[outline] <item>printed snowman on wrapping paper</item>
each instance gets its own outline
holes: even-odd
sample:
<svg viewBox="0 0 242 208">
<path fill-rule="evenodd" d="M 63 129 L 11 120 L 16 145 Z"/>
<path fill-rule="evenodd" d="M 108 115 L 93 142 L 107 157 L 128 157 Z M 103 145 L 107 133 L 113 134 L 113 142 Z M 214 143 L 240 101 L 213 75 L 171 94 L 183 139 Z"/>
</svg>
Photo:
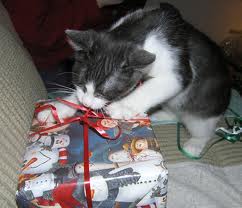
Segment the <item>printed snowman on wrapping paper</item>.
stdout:
<svg viewBox="0 0 242 208">
<path fill-rule="evenodd" d="M 58 135 L 43 135 L 37 138 L 37 136 L 33 137 L 31 141 L 35 141 L 27 147 L 27 150 L 24 156 L 24 162 L 21 171 L 22 174 L 37 174 L 46 172 L 57 165 L 64 165 L 67 163 L 67 159 L 68 153 L 66 148 L 70 143 L 70 137 L 67 135 L 56 134 Z"/>
</svg>

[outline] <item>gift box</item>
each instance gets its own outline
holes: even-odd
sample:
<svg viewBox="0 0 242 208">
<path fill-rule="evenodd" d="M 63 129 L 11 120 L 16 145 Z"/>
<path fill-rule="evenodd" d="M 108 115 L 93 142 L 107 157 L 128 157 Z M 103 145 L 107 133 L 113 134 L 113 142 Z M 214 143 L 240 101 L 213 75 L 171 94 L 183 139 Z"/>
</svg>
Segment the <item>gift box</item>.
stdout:
<svg viewBox="0 0 242 208">
<path fill-rule="evenodd" d="M 82 112 L 74 117 L 61 122 L 57 117 L 58 122 L 52 126 L 46 126 L 35 121 L 30 131 L 27 147 L 19 177 L 18 189 L 16 195 L 18 207 L 57 207 L 68 208 L 91 207 L 109 208 L 114 207 L 126 208 L 129 207 L 157 207 L 162 208 L 166 207 L 168 172 L 165 166 L 159 145 L 154 135 L 149 119 L 134 119 L 129 121 L 115 120 L 111 119 L 82 107 Z M 46 108 L 41 106 L 37 108 L 37 112 Z"/>
</svg>

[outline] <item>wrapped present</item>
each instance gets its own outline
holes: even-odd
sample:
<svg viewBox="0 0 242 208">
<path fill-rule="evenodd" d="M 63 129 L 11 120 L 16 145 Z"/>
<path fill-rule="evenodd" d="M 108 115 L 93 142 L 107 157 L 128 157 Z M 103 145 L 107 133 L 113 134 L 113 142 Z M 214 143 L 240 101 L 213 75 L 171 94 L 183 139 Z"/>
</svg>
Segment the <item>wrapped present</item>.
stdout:
<svg viewBox="0 0 242 208">
<path fill-rule="evenodd" d="M 167 176 L 168 172 L 164 165 L 164 161 L 158 144 L 148 119 L 134 119 L 129 121 L 115 120 L 108 118 L 103 115 L 98 114 L 82 106 L 73 106 L 81 109 L 80 114 L 60 122 L 53 106 L 45 105 L 37 108 L 36 113 L 47 108 L 52 108 L 53 113 L 56 117 L 57 123 L 51 126 L 47 126 L 35 121 L 28 138 L 29 142 L 27 146 L 23 164 L 20 172 L 17 196 L 17 201 L 18 207 L 56 207 L 69 208 L 92 207 L 108 208 L 115 207 L 125 208 L 130 207 L 153 207 L 162 208 L 166 207 L 167 184 L 168 180 Z"/>
</svg>

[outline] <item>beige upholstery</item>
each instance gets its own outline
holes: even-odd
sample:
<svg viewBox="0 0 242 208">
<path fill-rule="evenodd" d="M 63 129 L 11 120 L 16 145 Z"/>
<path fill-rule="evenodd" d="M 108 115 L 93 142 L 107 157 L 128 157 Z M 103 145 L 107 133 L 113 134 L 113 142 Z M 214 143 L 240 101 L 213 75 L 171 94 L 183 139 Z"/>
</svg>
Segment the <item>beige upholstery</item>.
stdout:
<svg viewBox="0 0 242 208">
<path fill-rule="evenodd" d="M 31 123 L 34 107 L 34 102 L 39 99 L 45 98 L 46 94 L 44 86 L 28 53 L 23 47 L 21 42 L 14 30 L 10 20 L 6 11 L 0 2 L 0 155 L 0 208 L 9 207 L 16 207 L 15 202 L 15 194 L 17 182 L 17 172 L 19 169 L 25 147 L 25 137 Z"/>
</svg>

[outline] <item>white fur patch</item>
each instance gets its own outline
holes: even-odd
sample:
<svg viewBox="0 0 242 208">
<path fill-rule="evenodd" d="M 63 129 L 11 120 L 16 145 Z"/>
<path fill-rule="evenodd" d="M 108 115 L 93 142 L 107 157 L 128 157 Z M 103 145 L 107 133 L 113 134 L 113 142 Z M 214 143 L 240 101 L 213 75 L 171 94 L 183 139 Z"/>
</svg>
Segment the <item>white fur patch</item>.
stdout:
<svg viewBox="0 0 242 208">
<path fill-rule="evenodd" d="M 150 117 L 152 121 L 165 122 L 174 122 L 178 120 L 177 115 L 176 117 L 175 113 L 171 112 L 172 111 L 166 110 L 162 105 L 163 109 L 156 112 L 151 115 Z"/>
<path fill-rule="evenodd" d="M 83 91 L 80 87 L 77 86 L 76 89 L 77 96 L 79 100 L 79 102 L 88 107 L 94 109 L 99 109 L 104 107 L 107 102 L 105 99 L 100 99 L 102 98 L 95 97 L 95 86 L 93 82 L 90 82 L 85 85 L 86 89 L 87 89 L 85 93 Z"/>
<path fill-rule="evenodd" d="M 86 84 L 87 94 L 94 96 L 93 95 L 95 90 L 94 83 L 92 82 L 90 82 Z"/>
<path fill-rule="evenodd" d="M 204 119 L 193 116 L 193 115 L 186 114 L 182 116 L 182 122 L 185 123 L 186 126 L 192 136 L 192 137 L 201 138 L 211 138 L 213 135 L 216 128 L 216 125 L 218 121 L 220 118 L 220 116 Z"/>
<path fill-rule="evenodd" d="M 174 71 L 176 67 L 178 64 L 176 60 L 179 53 L 179 50 L 175 48 L 171 48 L 167 42 L 165 38 L 163 38 L 161 32 L 159 31 L 155 31 L 151 33 L 150 34 L 146 39 L 144 45 L 143 44 L 143 49 L 147 51 L 156 55 L 156 59 L 154 63 L 151 66 L 152 68 L 149 74 L 149 75 L 154 77 L 161 76 L 165 77 L 169 76 L 170 77 L 174 77 L 175 76 Z M 159 38 L 157 34 L 159 34 Z"/>
<path fill-rule="evenodd" d="M 120 19 L 115 23 L 111 26 L 110 31 L 116 28 L 122 24 L 126 21 L 127 21 L 132 18 L 136 18 L 138 19 L 142 17 L 143 15 L 143 10 L 140 9 L 132 13 L 128 14 Z"/>
<path fill-rule="evenodd" d="M 82 103 L 83 95 L 84 97 L 84 92 L 80 87 L 76 86 L 76 94 L 79 101 L 80 102 Z"/>
</svg>

